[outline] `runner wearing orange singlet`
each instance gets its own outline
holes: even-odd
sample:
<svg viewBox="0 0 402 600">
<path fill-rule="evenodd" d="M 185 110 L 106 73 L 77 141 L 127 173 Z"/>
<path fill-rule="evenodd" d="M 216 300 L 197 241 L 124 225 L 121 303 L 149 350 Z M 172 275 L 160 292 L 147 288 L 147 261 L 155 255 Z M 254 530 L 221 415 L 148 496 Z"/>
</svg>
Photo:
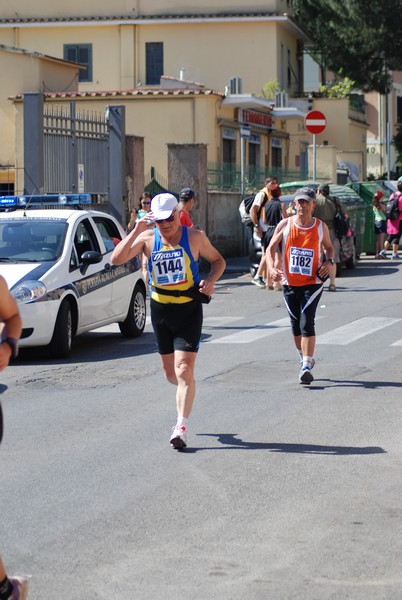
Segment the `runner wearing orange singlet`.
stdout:
<svg viewBox="0 0 402 600">
<path fill-rule="evenodd" d="M 334 250 L 330 239 L 328 227 L 320 220 L 312 216 L 315 204 L 315 191 L 309 188 L 301 188 L 296 192 L 295 199 L 296 215 L 283 220 L 277 226 L 267 252 L 268 267 L 273 281 L 282 281 L 285 304 L 289 313 L 294 341 L 300 357 L 300 365 L 299 382 L 303 384 L 310 384 L 314 379 L 311 371 L 315 363 L 314 359 L 315 341 L 315 314 L 323 289 L 323 281 L 329 276 L 330 266 L 333 262 Z M 281 244 L 282 254 L 282 268 L 275 267 L 274 262 L 276 249 Z M 322 247 L 325 251 L 326 261 L 321 264 Z"/>
</svg>

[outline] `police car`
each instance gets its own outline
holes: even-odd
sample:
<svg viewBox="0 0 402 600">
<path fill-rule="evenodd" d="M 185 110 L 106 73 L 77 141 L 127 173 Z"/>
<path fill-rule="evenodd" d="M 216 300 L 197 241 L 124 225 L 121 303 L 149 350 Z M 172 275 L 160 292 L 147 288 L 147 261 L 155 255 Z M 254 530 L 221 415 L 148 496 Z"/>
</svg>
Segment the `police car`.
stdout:
<svg viewBox="0 0 402 600">
<path fill-rule="evenodd" d="M 99 211 L 85 210 L 92 201 L 89 194 L 0 197 L 0 273 L 6 280 L 10 290 L 19 305 L 23 329 L 19 347 L 48 346 L 52 357 L 65 358 L 69 356 L 74 336 L 111 323 L 117 323 L 124 337 L 136 337 L 142 334 L 146 320 L 146 289 L 138 257 L 120 266 L 112 265 L 110 259 L 114 247 L 125 235 L 124 229 L 113 216 Z"/>
</svg>

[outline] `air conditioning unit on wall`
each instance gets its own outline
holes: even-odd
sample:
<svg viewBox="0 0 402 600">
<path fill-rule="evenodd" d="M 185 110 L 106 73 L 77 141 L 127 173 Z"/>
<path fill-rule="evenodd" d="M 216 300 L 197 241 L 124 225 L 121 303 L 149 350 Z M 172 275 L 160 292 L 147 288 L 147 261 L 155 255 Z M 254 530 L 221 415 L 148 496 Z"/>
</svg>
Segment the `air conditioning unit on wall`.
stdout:
<svg viewBox="0 0 402 600">
<path fill-rule="evenodd" d="M 284 92 L 280 91 L 282 92 L 276 92 L 275 95 L 275 107 L 279 108 L 282 107 L 287 107 L 288 105 L 288 94 Z"/>
<path fill-rule="evenodd" d="M 229 81 L 229 93 L 232 94 L 241 94 L 242 92 L 242 79 L 239 77 L 231 77 Z"/>
</svg>

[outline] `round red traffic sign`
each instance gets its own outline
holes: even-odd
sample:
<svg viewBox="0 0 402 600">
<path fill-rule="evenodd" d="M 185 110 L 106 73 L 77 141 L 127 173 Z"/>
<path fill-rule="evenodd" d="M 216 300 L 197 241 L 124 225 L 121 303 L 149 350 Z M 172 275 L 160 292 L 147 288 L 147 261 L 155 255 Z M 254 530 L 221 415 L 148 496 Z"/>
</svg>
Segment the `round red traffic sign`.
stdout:
<svg viewBox="0 0 402 600">
<path fill-rule="evenodd" d="M 322 112 L 315 110 L 308 112 L 305 118 L 305 124 L 306 128 L 309 132 L 313 134 L 317 134 L 321 133 L 325 130 L 327 122 L 325 116 Z"/>
</svg>

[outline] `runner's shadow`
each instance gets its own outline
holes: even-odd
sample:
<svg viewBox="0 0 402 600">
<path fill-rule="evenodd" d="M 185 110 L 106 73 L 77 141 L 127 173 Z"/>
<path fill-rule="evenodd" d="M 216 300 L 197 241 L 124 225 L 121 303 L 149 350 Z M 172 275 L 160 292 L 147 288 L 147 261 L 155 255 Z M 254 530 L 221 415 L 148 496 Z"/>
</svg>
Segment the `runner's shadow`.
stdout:
<svg viewBox="0 0 402 600">
<path fill-rule="evenodd" d="M 314 390 L 322 390 L 327 388 L 336 387 L 355 387 L 367 389 L 390 388 L 402 388 L 402 382 L 378 381 L 352 380 L 348 380 L 344 379 L 340 380 L 330 379 L 315 379 L 313 385 L 311 385 L 309 389 Z M 323 382 L 323 385 L 320 385 L 320 382 Z"/>
<path fill-rule="evenodd" d="M 242 449 L 243 450 L 266 450 L 272 452 L 292 453 L 303 454 L 315 454 L 341 456 L 344 455 L 357 455 L 378 454 L 387 453 L 383 448 L 374 446 L 363 447 L 341 446 L 287 443 L 248 442 L 236 437 L 238 434 L 225 433 L 211 434 L 196 434 L 202 436 L 216 438 L 220 446 L 201 448 L 187 448 L 184 453 L 194 453 L 201 450 L 215 450 L 219 449 L 234 450 Z"/>
</svg>

